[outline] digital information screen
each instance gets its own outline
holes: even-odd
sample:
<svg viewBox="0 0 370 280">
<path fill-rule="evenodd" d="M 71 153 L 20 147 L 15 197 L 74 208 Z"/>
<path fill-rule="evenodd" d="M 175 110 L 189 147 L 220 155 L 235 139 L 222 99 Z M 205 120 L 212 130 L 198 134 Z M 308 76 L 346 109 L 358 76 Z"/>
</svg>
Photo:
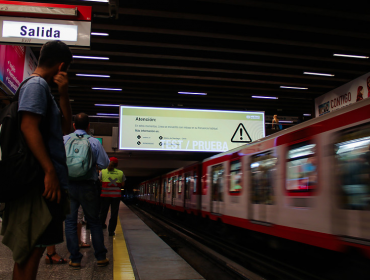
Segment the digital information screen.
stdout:
<svg viewBox="0 0 370 280">
<path fill-rule="evenodd" d="M 120 120 L 119 149 L 126 150 L 142 150 L 165 151 L 171 150 L 184 151 L 217 152 L 223 152 L 251 142 L 261 138 L 265 136 L 265 122 L 264 112 L 232 111 L 201 110 L 145 107 L 120 106 Z"/>
</svg>

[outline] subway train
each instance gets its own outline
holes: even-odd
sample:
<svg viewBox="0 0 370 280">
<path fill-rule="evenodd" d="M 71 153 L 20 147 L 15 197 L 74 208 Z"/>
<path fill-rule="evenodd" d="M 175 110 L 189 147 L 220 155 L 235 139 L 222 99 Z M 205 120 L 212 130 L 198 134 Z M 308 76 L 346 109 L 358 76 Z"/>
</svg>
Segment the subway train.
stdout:
<svg viewBox="0 0 370 280">
<path fill-rule="evenodd" d="M 202 162 L 187 166 L 141 183 L 138 196 L 139 200 L 166 209 L 198 216 L 208 220 L 269 235 L 335 251 L 358 250 L 370 258 L 370 97 L 348 106 L 281 131 L 251 143 L 206 159 Z"/>
</svg>

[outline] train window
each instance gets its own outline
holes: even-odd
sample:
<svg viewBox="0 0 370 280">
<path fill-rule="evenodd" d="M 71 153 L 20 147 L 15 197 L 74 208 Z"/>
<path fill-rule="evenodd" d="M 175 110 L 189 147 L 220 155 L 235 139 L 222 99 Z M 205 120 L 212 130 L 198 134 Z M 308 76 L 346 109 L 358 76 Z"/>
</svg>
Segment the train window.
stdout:
<svg viewBox="0 0 370 280">
<path fill-rule="evenodd" d="M 239 160 L 234 160 L 236 161 L 232 161 L 230 167 L 230 184 L 229 193 L 232 194 L 240 194 L 242 189 L 242 178 L 241 165 L 241 161 Z"/>
<path fill-rule="evenodd" d="M 174 176 L 171 178 L 172 184 L 173 193 L 177 192 L 176 191 L 176 188 L 177 178 L 178 177 Z"/>
<path fill-rule="evenodd" d="M 172 192 L 171 191 L 172 177 L 168 179 L 168 193 Z"/>
<path fill-rule="evenodd" d="M 273 186 L 274 176 L 274 172 L 276 168 L 277 158 L 270 152 L 259 154 L 253 156 L 251 161 L 252 193 L 251 199 L 253 204 L 265 204 L 270 205 L 274 204 L 274 191 Z"/>
<path fill-rule="evenodd" d="M 195 171 L 194 173 L 193 188 L 193 189 L 194 194 L 197 190 L 197 174 Z"/>
<path fill-rule="evenodd" d="M 345 209 L 360 210 L 370 210 L 370 179 L 369 175 L 370 167 L 370 153 L 369 149 L 370 145 L 370 127 L 362 126 L 343 131 L 337 140 L 335 146 L 336 161 L 337 163 L 336 169 L 338 173 L 336 177 L 338 183 L 336 184 L 339 188 L 340 207 Z"/>
<path fill-rule="evenodd" d="M 317 181 L 317 176 L 316 149 L 316 144 L 311 143 L 306 141 L 301 143 L 290 146 L 287 156 L 287 173 L 286 188 L 289 193 L 305 193 L 314 191 L 316 189 Z"/>
<path fill-rule="evenodd" d="M 183 181 L 182 176 L 179 176 L 179 182 L 178 189 L 178 193 L 181 193 L 182 191 L 182 187 Z"/>
<path fill-rule="evenodd" d="M 212 201 L 223 201 L 224 183 L 224 168 L 222 164 L 211 167 L 213 168 L 212 169 Z"/>
</svg>

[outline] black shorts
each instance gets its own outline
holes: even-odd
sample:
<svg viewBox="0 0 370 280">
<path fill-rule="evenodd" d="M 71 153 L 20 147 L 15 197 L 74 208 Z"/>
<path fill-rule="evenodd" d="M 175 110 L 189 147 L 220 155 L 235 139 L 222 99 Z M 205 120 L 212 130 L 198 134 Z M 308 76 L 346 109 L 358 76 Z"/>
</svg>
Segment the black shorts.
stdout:
<svg viewBox="0 0 370 280">
<path fill-rule="evenodd" d="M 61 243 L 64 241 L 63 236 L 63 224 L 65 217 L 62 200 L 65 199 L 67 195 L 65 191 L 61 191 L 62 194 L 61 203 L 57 204 L 56 200 L 52 201 L 52 202 L 44 198 L 45 201 L 52 217 L 52 219 L 50 223 L 44 232 L 40 237 L 36 244 L 36 247 L 45 247 Z"/>
</svg>

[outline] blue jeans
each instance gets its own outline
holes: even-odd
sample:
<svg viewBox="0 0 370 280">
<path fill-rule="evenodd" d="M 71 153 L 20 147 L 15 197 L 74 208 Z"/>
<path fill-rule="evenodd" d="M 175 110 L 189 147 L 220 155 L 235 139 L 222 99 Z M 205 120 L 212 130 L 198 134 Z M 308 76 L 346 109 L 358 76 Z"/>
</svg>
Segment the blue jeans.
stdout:
<svg viewBox="0 0 370 280">
<path fill-rule="evenodd" d="M 67 244 L 67 247 L 70 253 L 70 259 L 75 263 L 80 263 L 83 256 L 79 251 L 79 241 L 77 235 L 77 221 L 78 209 L 81 204 L 86 218 L 89 225 L 92 238 L 92 242 L 95 252 L 95 257 L 98 261 L 106 259 L 107 250 L 104 245 L 104 238 L 101 224 L 99 218 L 99 197 L 97 188 L 93 183 L 81 182 L 70 182 L 69 189 L 71 212 L 66 218 L 65 223 L 65 232 Z"/>
</svg>

